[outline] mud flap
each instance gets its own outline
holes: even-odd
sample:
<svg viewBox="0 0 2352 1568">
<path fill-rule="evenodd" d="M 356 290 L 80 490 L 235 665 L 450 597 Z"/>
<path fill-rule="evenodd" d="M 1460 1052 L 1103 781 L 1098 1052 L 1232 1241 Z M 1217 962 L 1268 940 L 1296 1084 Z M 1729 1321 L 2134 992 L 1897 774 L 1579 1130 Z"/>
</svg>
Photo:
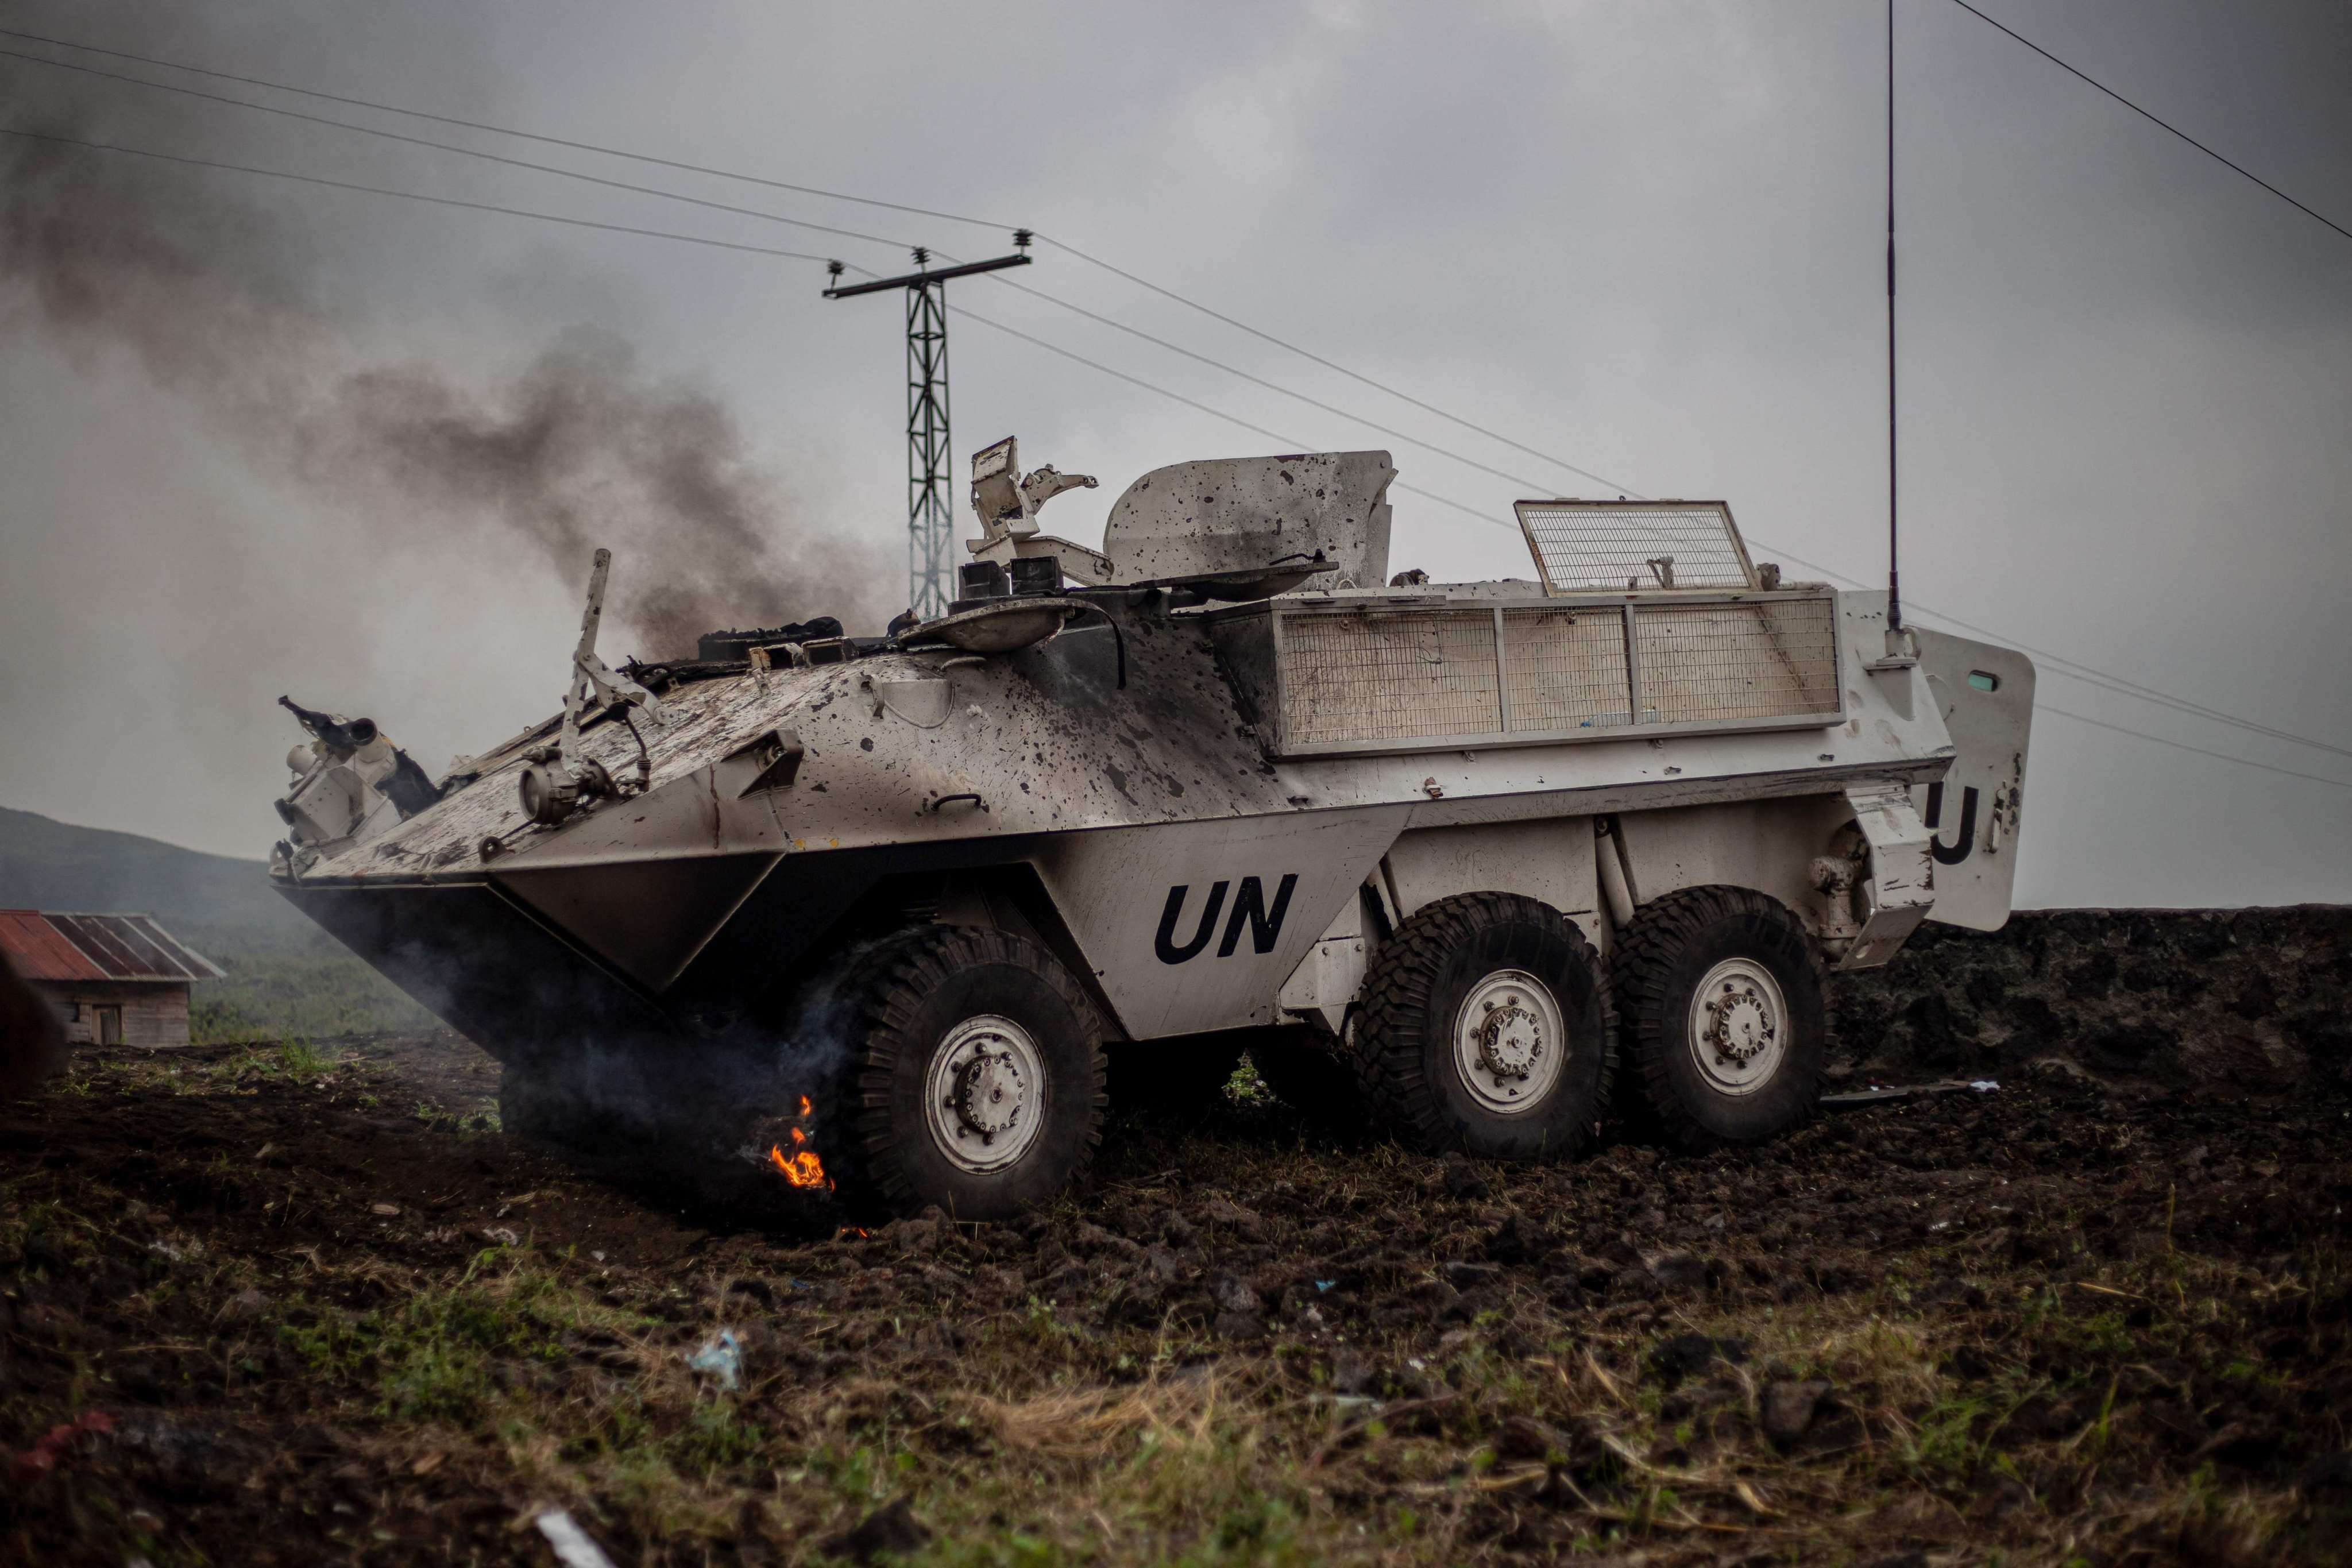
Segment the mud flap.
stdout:
<svg viewBox="0 0 2352 1568">
<path fill-rule="evenodd" d="M 1880 966 L 1891 960 L 1939 899 L 1933 872 L 1930 833 L 1899 784 L 1856 785 L 1843 792 L 1868 847 L 1868 877 L 1862 889 L 1865 900 L 1863 926 L 1837 964 L 1842 971 Z"/>
<path fill-rule="evenodd" d="M 1955 760 L 1944 782 L 1912 787 L 1912 801 L 1931 834 L 1936 895 L 1932 919 L 1982 931 L 2000 929 L 2008 920 L 2013 887 L 2023 781 L 2036 677 L 2032 660 L 2015 650 L 1921 629 L 1917 636 L 1922 670 L 1955 746 Z"/>
</svg>

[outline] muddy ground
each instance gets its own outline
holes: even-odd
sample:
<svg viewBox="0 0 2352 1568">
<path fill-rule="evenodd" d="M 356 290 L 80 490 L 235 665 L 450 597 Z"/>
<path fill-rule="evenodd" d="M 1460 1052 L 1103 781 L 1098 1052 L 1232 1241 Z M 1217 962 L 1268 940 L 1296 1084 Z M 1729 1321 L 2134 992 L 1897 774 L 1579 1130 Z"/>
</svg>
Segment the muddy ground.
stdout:
<svg viewBox="0 0 2352 1568">
<path fill-rule="evenodd" d="M 631 1173 L 520 1142 L 496 1128 L 494 1065 L 444 1034 L 148 1058 L 84 1055 L 69 1081 L 0 1117 L 0 1562 L 43 1563 L 557 1562 L 535 1519 L 560 1508 L 618 1563 L 815 1562 L 897 1551 L 935 1563 L 1609 1561 L 1632 1563 L 2341 1563 L 2351 1521 L 2352 1104 L 2338 1071 L 2283 1092 L 2231 1081 L 2105 1080 L 2061 1051 L 2016 1052 L 2000 1087 L 1839 1112 L 1773 1147 L 1691 1159 L 1621 1140 L 1565 1168 L 1505 1170 L 1330 1142 L 1250 1085 L 1199 1117 L 1120 1123 L 1087 1194 L 1024 1225 L 972 1230 L 926 1218 L 836 1237 L 819 1205 L 804 1235 L 739 1229 Z M 740 1355 L 737 1383 L 688 1363 L 725 1330 Z"/>
</svg>

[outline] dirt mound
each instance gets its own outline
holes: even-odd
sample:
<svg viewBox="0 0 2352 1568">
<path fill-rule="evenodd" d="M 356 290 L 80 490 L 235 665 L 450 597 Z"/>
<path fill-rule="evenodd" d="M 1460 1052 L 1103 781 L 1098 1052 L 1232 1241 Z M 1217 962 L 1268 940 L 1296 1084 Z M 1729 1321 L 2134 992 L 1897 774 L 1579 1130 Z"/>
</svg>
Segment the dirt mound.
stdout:
<svg viewBox="0 0 2352 1568">
<path fill-rule="evenodd" d="M 2052 910 L 2018 913 L 2001 931 L 1983 934 L 1929 923 L 1885 969 L 1837 978 L 1834 1047 L 1843 1066 L 1878 1077 L 2001 1077 L 2039 1058 L 2063 1058 L 2102 1077 L 2184 1086 L 2211 1082 L 2276 1091 L 2352 1080 L 2352 908 L 2316 905 L 2231 910 Z"/>
</svg>

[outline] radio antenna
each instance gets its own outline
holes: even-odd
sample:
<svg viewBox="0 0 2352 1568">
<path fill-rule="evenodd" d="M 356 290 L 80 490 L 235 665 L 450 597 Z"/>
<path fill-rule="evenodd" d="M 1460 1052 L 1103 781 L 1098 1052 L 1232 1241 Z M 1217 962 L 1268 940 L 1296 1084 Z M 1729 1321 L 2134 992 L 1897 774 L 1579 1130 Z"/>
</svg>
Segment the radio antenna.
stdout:
<svg viewBox="0 0 2352 1568">
<path fill-rule="evenodd" d="M 1895 0 L 1886 0 L 1886 26 L 1887 350 L 1889 489 L 1888 522 L 1888 654 L 1895 654 L 1903 629 L 1899 587 L 1896 392 L 1896 308 L 1895 167 Z"/>
</svg>

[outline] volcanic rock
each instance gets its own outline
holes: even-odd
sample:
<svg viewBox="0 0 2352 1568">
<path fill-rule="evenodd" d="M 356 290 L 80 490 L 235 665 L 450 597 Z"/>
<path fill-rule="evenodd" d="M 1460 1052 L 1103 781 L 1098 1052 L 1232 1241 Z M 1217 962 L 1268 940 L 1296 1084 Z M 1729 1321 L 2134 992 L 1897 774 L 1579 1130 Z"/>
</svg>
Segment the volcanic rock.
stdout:
<svg viewBox="0 0 2352 1568">
<path fill-rule="evenodd" d="M 872 1563 L 886 1553 L 902 1557 L 920 1551 L 931 1538 L 931 1532 L 913 1517 L 908 1500 L 901 1497 L 867 1515 L 857 1526 L 821 1542 L 819 1551 L 830 1555 L 845 1557 L 860 1564 Z"/>
<path fill-rule="evenodd" d="M 1759 1400 L 1759 1425 L 1767 1439 L 1783 1449 L 1803 1436 L 1812 1425 L 1822 1400 L 1831 1393 L 1831 1385 L 1824 1382 L 1780 1381 L 1768 1384 Z"/>
<path fill-rule="evenodd" d="M 1444 1190 L 1449 1196 L 1460 1201 L 1474 1201 L 1490 1197 L 1492 1191 L 1491 1184 L 1465 1160 L 1456 1155 L 1447 1157 L 1443 1168 L 1441 1178 Z"/>
</svg>

